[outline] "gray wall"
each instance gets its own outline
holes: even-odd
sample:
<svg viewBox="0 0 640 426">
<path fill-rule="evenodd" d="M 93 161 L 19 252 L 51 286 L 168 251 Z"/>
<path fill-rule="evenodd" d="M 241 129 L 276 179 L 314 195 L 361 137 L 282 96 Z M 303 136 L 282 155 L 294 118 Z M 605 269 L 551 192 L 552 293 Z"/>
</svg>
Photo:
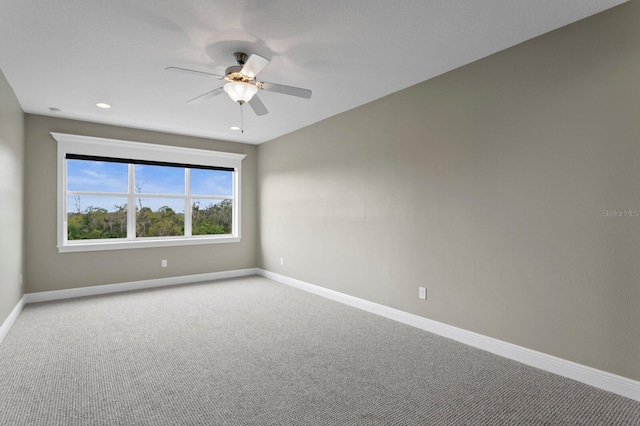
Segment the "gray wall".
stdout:
<svg viewBox="0 0 640 426">
<path fill-rule="evenodd" d="M 256 146 L 126 128 L 26 114 L 26 219 L 25 241 L 27 253 L 26 262 L 26 292 L 30 293 L 71 288 L 231 270 L 255 267 L 257 242 L 256 196 Z M 56 153 L 57 145 L 49 132 L 56 132 L 212 150 L 246 154 L 242 164 L 242 241 L 238 243 L 127 250 L 116 250 L 74 253 L 58 253 L 56 246 Z M 161 259 L 168 259 L 168 268 L 161 268 Z"/>
<path fill-rule="evenodd" d="M 259 146 L 258 170 L 261 268 L 637 380 L 640 376 L 640 217 L 603 217 L 603 210 L 640 210 L 640 2 L 632 2 L 543 36 L 408 89 Z M 428 301 L 418 300 L 418 286 L 428 287 Z"/>
<path fill-rule="evenodd" d="M 18 102 L 2 71 L 0 71 L 0 221 L 0 326 L 5 321 L 24 293 L 20 278 L 24 271 L 23 221 L 24 163 L 24 115 Z"/>
</svg>

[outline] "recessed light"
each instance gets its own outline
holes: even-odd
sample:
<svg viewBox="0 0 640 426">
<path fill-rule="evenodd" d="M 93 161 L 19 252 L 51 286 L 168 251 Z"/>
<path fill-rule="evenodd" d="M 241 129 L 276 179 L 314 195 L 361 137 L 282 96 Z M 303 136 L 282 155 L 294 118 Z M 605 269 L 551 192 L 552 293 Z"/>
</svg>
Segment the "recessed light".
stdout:
<svg viewBox="0 0 640 426">
<path fill-rule="evenodd" d="M 230 130 L 236 131 L 240 130 L 240 127 L 236 126 L 232 126 L 231 125 Z"/>
<path fill-rule="evenodd" d="M 108 104 L 103 102 L 99 102 L 95 104 L 98 108 L 108 109 L 112 107 Z"/>
</svg>

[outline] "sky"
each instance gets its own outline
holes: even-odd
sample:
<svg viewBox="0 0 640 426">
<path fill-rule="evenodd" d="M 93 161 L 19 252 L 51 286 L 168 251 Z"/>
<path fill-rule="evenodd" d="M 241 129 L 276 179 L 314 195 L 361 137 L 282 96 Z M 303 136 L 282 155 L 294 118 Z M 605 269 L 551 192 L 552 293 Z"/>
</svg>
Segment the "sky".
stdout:
<svg viewBox="0 0 640 426">
<path fill-rule="evenodd" d="M 80 194 L 80 211 L 84 212 L 88 206 L 104 208 L 110 211 L 114 211 L 116 205 L 123 205 L 127 203 L 127 196 L 114 196 L 107 193 L 115 193 L 126 194 L 128 190 L 128 164 L 85 160 L 69 160 L 67 160 L 67 191 L 104 192 L 106 196 L 87 195 Z M 185 173 L 183 168 L 164 166 L 141 165 L 137 164 L 134 168 L 134 177 L 135 193 L 141 193 L 141 197 L 136 197 L 136 206 L 151 207 L 154 211 L 163 206 L 168 206 L 177 212 L 185 212 L 184 198 L 159 197 L 152 197 L 148 194 L 177 195 L 185 195 Z M 191 169 L 191 193 L 194 201 L 199 201 L 203 207 L 215 201 L 208 199 L 203 199 L 197 196 L 232 196 L 232 187 L 233 173 L 228 171 Z M 77 200 L 74 196 L 67 196 L 67 212 L 78 212 Z"/>
</svg>

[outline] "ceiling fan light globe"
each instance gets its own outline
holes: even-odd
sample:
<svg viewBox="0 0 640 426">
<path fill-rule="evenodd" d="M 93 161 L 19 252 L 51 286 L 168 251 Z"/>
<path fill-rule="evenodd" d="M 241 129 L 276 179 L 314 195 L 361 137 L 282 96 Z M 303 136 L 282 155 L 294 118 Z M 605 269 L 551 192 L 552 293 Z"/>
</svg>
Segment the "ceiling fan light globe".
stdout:
<svg viewBox="0 0 640 426">
<path fill-rule="evenodd" d="M 256 86 L 251 84 L 240 82 L 231 82 L 224 85 L 224 90 L 229 96 L 233 101 L 242 103 L 247 102 L 256 94 L 258 90 Z"/>
</svg>

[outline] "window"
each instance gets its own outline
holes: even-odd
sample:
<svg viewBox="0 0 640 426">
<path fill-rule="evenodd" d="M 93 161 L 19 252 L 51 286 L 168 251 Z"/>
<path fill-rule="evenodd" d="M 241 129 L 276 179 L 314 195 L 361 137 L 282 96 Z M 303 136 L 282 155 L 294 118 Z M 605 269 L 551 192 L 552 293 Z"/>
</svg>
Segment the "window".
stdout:
<svg viewBox="0 0 640 426">
<path fill-rule="evenodd" d="M 244 155 L 62 134 L 51 133 L 58 143 L 58 250 L 61 252 L 235 242 L 240 241 L 240 166 Z"/>
</svg>

